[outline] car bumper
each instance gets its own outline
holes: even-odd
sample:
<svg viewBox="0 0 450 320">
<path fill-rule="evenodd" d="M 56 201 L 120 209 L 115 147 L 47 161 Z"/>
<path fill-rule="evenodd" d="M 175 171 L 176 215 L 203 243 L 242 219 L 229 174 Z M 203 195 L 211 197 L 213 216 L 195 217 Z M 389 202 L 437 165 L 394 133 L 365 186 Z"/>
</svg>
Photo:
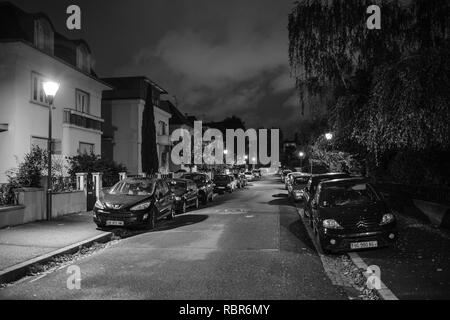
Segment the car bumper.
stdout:
<svg viewBox="0 0 450 320">
<path fill-rule="evenodd" d="M 333 252 L 350 251 L 362 249 L 368 249 L 370 247 L 354 248 L 353 249 L 352 244 L 357 243 L 363 243 L 376 242 L 377 246 L 371 248 L 378 248 L 390 246 L 397 240 L 398 234 L 396 227 L 383 228 L 382 230 L 362 232 L 363 233 L 346 233 L 340 230 L 329 230 L 325 229 L 320 232 L 321 244 L 323 249 Z"/>
<path fill-rule="evenodd" d="M 147 223 L 150 216 L 150 213 L 133 213 L 129 212 L 121 213 L 117 213 L 109 212 L 101 210 L 94 210 L 93 219 L 96 224 L 101 227 L 128 227 L 139 226 L 143 225 Z"/>
<path fill-rule="evenodd" d="M 230 188 L 228 187 L 215 187 L 214 190 L 216 192 L 222 192 L 230 190 Z"/>
</svg>

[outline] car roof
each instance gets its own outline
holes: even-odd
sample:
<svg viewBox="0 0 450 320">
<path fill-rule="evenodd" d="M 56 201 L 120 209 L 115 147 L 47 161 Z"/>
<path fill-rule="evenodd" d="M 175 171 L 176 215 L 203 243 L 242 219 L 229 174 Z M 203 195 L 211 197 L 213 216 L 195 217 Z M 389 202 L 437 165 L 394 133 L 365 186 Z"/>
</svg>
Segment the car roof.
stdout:
<svg viewBox="0 0 450 320">
<path fill-rule="evenodd" d="M 137 177 L 130 177 L 125 179 L 121 181 L 118 182 L 126 182 L 130 183 L 135 182 L 144 182 L 142 181 L 149 182 L 155 182 L 161 179 L 155 178 Z"/>
<path fill-rule="evenodd" d="M 193 181 L 189 179 L 177 178 L 175 179 L 170 179 L 173 181 L 181 182 L 192 183 Z"/>
<path fill-rule="evenodd" d="M 366 183 L 370 183 L 370 180 L 364 177 L 353 177 L 351 178 L 347 178 L 330 180 L 321 182 L 320 185 L 324 188 L 334 186 L 344 185 L 348 185 Z"/>
<path fill-rule="evenodd" d="M 313 181 L 322 179 L 323 178 L 327 178 L 335 176 L 349 176 L 348 174 L 344 173 L 327 173 L 323 174 L 318 174 L 311 176 L 311 178 Z"/>
</svg>

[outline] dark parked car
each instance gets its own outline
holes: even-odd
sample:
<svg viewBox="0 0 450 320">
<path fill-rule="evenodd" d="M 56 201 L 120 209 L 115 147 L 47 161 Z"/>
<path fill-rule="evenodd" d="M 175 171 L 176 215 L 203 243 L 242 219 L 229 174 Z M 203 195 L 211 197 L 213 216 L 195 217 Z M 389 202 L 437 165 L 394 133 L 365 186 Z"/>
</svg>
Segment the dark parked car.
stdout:
<svg viewBox="0 0 450 320">
<path fill-rule="evenodd" d="M 307 217 L 310 217 L 311 211 L 311 202 L 314 195 L 317 187 L 320 182 L 329 180 L 346 178 L 350 178 L 349 174 L 341 173 L 325 173 L 327 174 L 316 175 L 310 176 L 310 177 L 303 191 L 304 205 L 304 212 Z"/>
<path fill-rule="evenodd" d="M 304 190 L 309 180 L 310 176 L 311 175 L 305 174 L 301 175 L 293 178 L 289 188 L 288 187 L 289 197 L 292 199 L 296 202 L 302 201 L 304 198 Z"/>
<path fill-rule="evenodd" d="M 327 252 L 344 251 L 388 246 L 397 239 L 396 218 L 383 199 L 366 179 L 360 178 L 352 178 L 321 182 L 318 187 L 312 203 L 312 226 L 321 247 Z"/>
<path fill-rule="evenodd" d="M 185 179 L 172 179 L 174 180 L 169 180 L 169 184 L 172 191 L 175 195 L 175 206 L 177 213 L 186 213 L 188 207 L 195 207 L 197 210 L 199 207 L 199 201 L 198 190 L 197 186 L 194 181 Z"/>
<path fill-rule="evenodd" d="M 169 219 L 174 219 L 174 195 L 165 181 L 160 179 L 142 178 L 129 178 L 119 182 L 106 192 L 96 203 L 94 209 L 94 221 L 99 228 L 110 227 L 120 227 L 143 226 L 149 229 L 155 228 L 157 220 L 166 217 Z"/>
<path fill-rule="evenodd" d="M 230 193 L 234 191 L 235 187 L 235 183 L 234 178 L 229 175 L 221 174 L 223 175 L 215 175 L 214 177 L 215 191 L 219 193 L 224 193 L 225 191 L 230 192 Z"/>
<path fill-rule="evenodd" d="M 205 204 L 209 201 L 212 202 L 214 197 L 214 185 L 208 175 L 200 173 L 187 173 L 189 174 L 185 174 L 180 178 L 191 180 L 195 182 L 197 186 L 199 198 L 202 203 Z"/>
</svg>

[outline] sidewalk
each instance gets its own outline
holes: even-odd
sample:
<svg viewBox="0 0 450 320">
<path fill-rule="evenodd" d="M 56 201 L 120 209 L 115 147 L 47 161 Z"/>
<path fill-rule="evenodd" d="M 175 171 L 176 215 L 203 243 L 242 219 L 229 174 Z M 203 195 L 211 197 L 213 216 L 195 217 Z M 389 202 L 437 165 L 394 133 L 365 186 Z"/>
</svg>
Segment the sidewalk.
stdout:
<svg viewBox="0 0 450 320">
<path fill-rule="evenodd" d="M 77 214 L 65 216 L 50 222 L 37 222 L 0 230 L 0 283 L 13 281 L 22 276 L 30 265 L 47 260 L 57 255 L 76 251 L 80 245 L 85 245 L 95 242 L 101 242 L 107 240 L 111 237 L 111 233 L 97 230 L 95 225 L 92 220 L 92 213 L 86 212 Z"/>
</svg>

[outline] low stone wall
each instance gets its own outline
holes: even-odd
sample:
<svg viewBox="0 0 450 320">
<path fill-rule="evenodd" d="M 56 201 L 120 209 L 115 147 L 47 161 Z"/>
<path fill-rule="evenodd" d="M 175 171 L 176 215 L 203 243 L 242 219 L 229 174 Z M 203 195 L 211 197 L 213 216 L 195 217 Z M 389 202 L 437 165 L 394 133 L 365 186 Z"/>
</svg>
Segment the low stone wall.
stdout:
<svg viewBox="0 0 450 320">
<path fill-rule="evenodd" d="M 53 194 L 52 199 L 52 217 L 54 218 L 65 215 L 74 213 L 83 212 L 87 211 L 87 203 L 86 196 L 84 191 L 73 191 L 75 192 L 59 193 Z"/>
<path fill-rule="evenodd" d="M 19 190 L 18 191 L 18 205 L 5 207 L 0 207 L 0 228 L 28 223 L 38 221 L 46 220 L 46 194 L 43 188 L 24 188 Z M 59 193 L 52 194 L 52 218 L 55 218 L 66 215 L 86 211 L 87 201 L 85 191 L 73 191 L 75 192 Z"/>
</svg>

